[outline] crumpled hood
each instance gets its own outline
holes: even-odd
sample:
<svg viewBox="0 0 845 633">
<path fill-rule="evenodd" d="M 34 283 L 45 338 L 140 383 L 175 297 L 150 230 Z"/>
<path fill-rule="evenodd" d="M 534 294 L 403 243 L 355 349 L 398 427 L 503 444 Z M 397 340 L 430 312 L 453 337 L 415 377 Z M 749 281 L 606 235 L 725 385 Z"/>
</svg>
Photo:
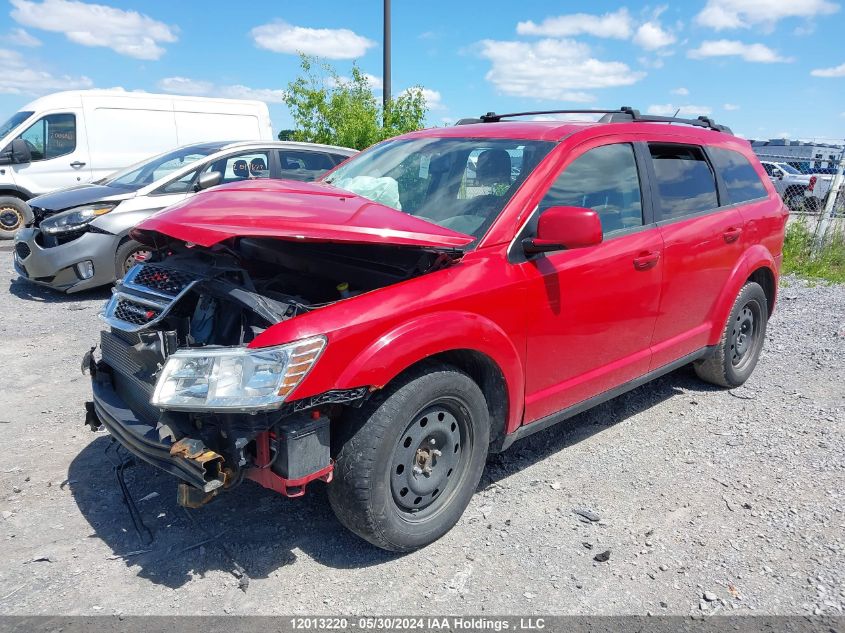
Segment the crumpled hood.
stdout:
<svg viewBox="0 0 845 633">
<path fill-rule="evenodd" d="M 270 180 L 237 182 L 211 189 L 164 210 L 141 222 L 137 228 L 146 231 L 154 231 L 183 241 L 209 246 L 233 237 L 269 237 L 297 241 L 371 243 L 426 247 L 455 248 L 465 246 L 475 240 L 472 236 L 450 230 L 324 183 Z"/>
</svg>

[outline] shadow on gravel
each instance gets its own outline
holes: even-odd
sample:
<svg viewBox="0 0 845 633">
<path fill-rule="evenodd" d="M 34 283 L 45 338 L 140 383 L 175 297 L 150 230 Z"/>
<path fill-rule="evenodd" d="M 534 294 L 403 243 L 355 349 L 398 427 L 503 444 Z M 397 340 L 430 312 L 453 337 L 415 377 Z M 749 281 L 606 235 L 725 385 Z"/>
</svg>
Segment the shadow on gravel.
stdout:
<svg viewBox="0 0 845 633">
<path fill-rule="evenodd" d="M 48 287 L 41 286 L 21 277 L 10 281 L 9 292 L 13 295 L 24 300 L 43 303 L 58 303 L 77 302 L 87 300 L 100 300 L 105 301 L 111 296 L 110 287 L 106 286 L 73 294 L 66 294 Z"/>
<path fill-rule="evenodd" d="M 699 380 L 690 365 L 673 372 L 560 423 L 517 442 L 507 451 L 490 457 L 479 487 L 480 490 L 556 453 L 572 446 L 676 395 L 717 391 L 722 389 Z"/>
<path fill-rule="evenodd" d="M 126 479 L 144 522 L 153 534 L 153 545 L 143 546 L 133 526 L 112 467 L 104 452 L 111 441 L 107 435 L 98 435 L 71 463 L 68 474 L 69 487 L 84 517 L 94 529 L 90 537 L 102 539 L 127 566 L 136 568 L 139 576 L 174 589 L 215 569 L 239 575 L 242 568 L 249 578 L 269 578 L 278 568 L 296 562 L 298 550 L 321 564 L 337 568 L 358 568 L 381 564 L 399 557 L 366 543 L 339 525 L 330 508 L 323 483 L 312 484 L 304 498 L 289 499 L 245 481 L 234 494 L 224 494 L 198 510 L 184 510 L 176 505 L 176 482 L 172 476 L 140 462 L 126 471 Z M 675 395 L 716 390 L 696 378 L 691 369 L 686 367 L 515 444 L 509 451 L 489 458 L 479 489 L 484 488 L 659 403 Z"/>
<path fill-rule="evenodd" d="M 246 480 L 233 494 L 224 494 L 200 509 L 186 510 L 176 505 L 176 481 L 172 476 L 142 462 L 126 470 L 126 481 L 144 522 L 153 534 L 153 545 L 143 546 L 134 528 L 111 464 L 103 453 L 111 441 L 108 435 L 101 434 L 76 456 L 69 467 L 68 478 L 70 489 L 80 510 L 93 529 L 89 537 L 102 539 L 117 557 L 123 557 L 127 567 L 134 567 L 140 577 L 173 588 L 181 587 L 195 577 L 217 569 L 239 576 L 241 567 L 249 578 L 266 578 L 279 568 L 296 562 L 298 550 L 323 565 L 339 568 L 361 568 L 386 562 L 398 557 L 375 547 L 353 535 L 339 524 L 331 511 L 323 483 L 311 484 L 306 495 L 298 499 L 288 499 Z"/>
</svg>

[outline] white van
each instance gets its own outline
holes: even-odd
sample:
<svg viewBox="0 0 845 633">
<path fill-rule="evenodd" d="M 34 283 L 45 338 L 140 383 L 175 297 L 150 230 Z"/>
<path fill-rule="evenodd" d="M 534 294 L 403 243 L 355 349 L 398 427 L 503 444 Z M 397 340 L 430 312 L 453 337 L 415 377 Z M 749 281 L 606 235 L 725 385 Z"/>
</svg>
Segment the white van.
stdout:
<svg viewBox="0 0 845 633">
<path fill-rule="evenodd" d="M 273 140 L 273 134 L 267 106 L 263 102 L 103 90 L 57 92 L 31 102 L 0 126 L 0 238 L 11 238 L 15 231 L 31 219 L 25 200 L 54 190 L 98 180 L 133 163 L 175 147 L 197 142 L 236 140 Z"/>
</svg>

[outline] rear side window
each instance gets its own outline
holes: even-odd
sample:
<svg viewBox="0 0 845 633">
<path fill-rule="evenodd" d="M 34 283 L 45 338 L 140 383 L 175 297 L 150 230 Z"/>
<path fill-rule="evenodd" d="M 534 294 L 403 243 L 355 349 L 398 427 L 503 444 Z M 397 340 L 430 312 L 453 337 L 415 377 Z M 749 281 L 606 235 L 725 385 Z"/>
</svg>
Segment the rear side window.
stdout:
<svg viewBox="0 0 845 633">
<path fill-rule="evenodd" d="M 324 173 L 334 167 L 336 163 L 326 153 L 300 150 L 280 150 L 279 155 L 282 178 L 303 181 L 312 181 L 320 177 Z"/>
<path fill-rule="evenodd" d="M 649 145 L 657 187 L 657 200 L 661 213 L 661 220 L 672 219 L 715 209 L 719 206 L 715 178 L 701 147 L 666 144 L 659 145 Z"/>
<path fill-rule="evenodd" d="M 760 179 L 759 175 L 745 156 L 733 150 L 712 147 L 708 149 L 715 168 L 720 175 L 727 190 L 728 200 L 723 202 L 729 204 L 734 204 L 767 197 L 767 191 Z"/>
<path fill-rule="evenodd" d="M 599 214 L 604 235 L 643 225 L 640 184 L 633 148 L 628 144 L 611 144 L 589 150 L 574 160 L 555 181 L 540 203 L 540 212 L 552 206 L 573 206 L 591 208 Z"/>
</svg>

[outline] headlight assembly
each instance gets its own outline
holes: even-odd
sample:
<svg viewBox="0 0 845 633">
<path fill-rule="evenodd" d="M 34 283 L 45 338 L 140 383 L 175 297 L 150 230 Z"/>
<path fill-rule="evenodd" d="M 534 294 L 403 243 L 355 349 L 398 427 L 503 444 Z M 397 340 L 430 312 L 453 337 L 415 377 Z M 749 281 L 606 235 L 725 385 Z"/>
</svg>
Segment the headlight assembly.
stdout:
<svg viewBox="0 0 845 633">
<path fill-rule="evenodd" d="M 326 338 L 319 336 L 281 346 L 253 349 L 243 347 L 233 348 L 201 348 L 180 350 L 169 356 L 157 382 L 151 404 L 164 409 L 188 411 L 208 410 L 217 411 L 252 411 L 278 408 L 302 380 L 320 356 L 326 344 Z"/>
<path fill-rule="evenodd" d="M 107 213 L 116 207 L 118 203 L 97 203 L 73 208 L 49 217 L 45 219 L 40 223 L 39 227 L 42 232 L 52 235 L 69 232 L 80 229 L 99 216 Z"/>
</svg>

